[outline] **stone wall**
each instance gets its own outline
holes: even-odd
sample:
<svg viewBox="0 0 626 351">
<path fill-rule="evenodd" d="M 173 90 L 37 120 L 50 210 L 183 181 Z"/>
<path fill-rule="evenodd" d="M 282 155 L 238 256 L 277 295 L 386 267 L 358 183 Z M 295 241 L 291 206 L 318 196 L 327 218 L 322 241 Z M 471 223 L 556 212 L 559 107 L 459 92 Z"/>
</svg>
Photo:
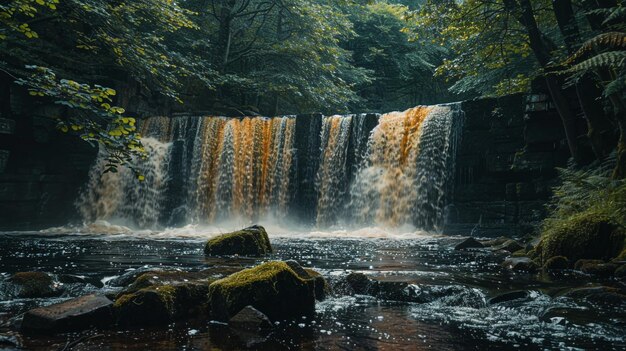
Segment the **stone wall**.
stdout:
<svg viewBox="0 0 626 351">
<path fill-rule="evenodd" d="M 89 169 L 97 151 L 86 143 L 77 138 L 57 132 L 52 116 L 59 114 L 58 107 L 32 104 L 22 91 L 15 90 L 1 101 L 4 107 L 10 104 L 11 109 L 3 108 L 0 117 L 0 230 L 34 230 L 67 224 L 69 220 L 80 220 L 74 205 L 82 185 L 86 182 Z"/>
<path fill-rule="evenodd" d="M 451 203 L 446 209 L 446 224 L 443 231 L 447 234 L 486 236 L 511 236 L 527 234 L 545 215 L 545 206 L 557 181 L 555 167 L 565 166 L 569 156 L 560 119 L 547 97 L 541 94 L 528 96 L 519 94 L 501 98 L 481 99 L 464 102 L 465 122 L 460 145 L 458 149 L 454 190 Z"/>
<path fill-rule="evenodd" d="M 555 166 L 564 166 L 568 157 L 561 124 L 558 116 L 544 94 L 528 96 L 515 95 L 497 99 L 482 99 L 464 102 L 465 122 L 457 158 L 454 189 L 451 202 L 446 208 L 446 223 L 443 229 L 446 234 L 501 235 L 511 236 L 524 234 L 545 215 L 545 204 L 556 181 Z M 60 133 L 55 129 L 52 117 L 60 114 L 58 107 L 32 104 L 24 92 L 14 90 L 8 95 L 1 95 L 2 107 L 0 111 L 0 230 L 35 230 L 81 221 L 73 203 L 87 180 L 89 169 L 98 151 L 77 138 Z M 315 211 L 314 170 L 319 151 L 318 137 L 321 120 L 314 115 L 298 117 L 296 136 L 297 150 L 297 194 L 292 205 L 297 215 L 313 223 Z M 375 124 L 376 117 L 367 116 L 366 127 L 370 130 Z"/>
</svg>

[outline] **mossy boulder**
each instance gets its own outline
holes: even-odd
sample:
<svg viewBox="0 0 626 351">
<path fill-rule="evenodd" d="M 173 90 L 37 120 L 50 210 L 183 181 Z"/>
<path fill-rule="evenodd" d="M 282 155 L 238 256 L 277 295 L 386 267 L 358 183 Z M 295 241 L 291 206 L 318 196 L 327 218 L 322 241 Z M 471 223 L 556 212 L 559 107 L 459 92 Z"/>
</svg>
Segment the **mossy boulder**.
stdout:
<svg viewBox="0 0 626 351">
<path fill-rule="evenodd" d="M 214 281 L 241 270 L 241 267 L 215 267 L 194 272 L 174 270 L 146 272 L 140 275 L 131 283 L 118 294 L 118 296 L 133 293 L 146 288 L 167 285 L 178 285 L 190 283 L 195 283 L 208 285 Z"/>
<path fill-rule="evenodd" d="M 262 256 L 273 252 L 273 250 L 266 231 L 262 226 L 252 226 L 238 231 L 221 235 L 211 239 L 206 244 L 204 250 L 205 255 L 210 256 L 228 256 L 232 255 L 251 256 Z"/>
<path fill-rule="evenodd" d="M 562 256 L 554 256 L 556 257 L 552 257 L 545 262 L 543 266 L 543 269 L 548 271 L 561 270 L 567 269 L 570 267 L 570 263 L 568 259 L 566 257 Z"/>
<path fill-rule="evenodd" d="M 134 292 L 118 296 L 114 304 L 118 319 L 118 324 L 125 327 L 151 326 L 158 325 L 166 325 L 176 320 L 196 317 L 205 313 L 207 306 L 207 295 L 209 285 L 206 283 L 191 282 L 153 286 L 140 289 Z"/>
<path fill-rule="evenodd" d="M 51 276 L 42 272 L 17 272 L 8 280 L 17 286 L 16 295 L 21 298 L 31 298 L 52 297 L 61 295 L 63 291 L 55 282 Z"/>
<path fill-rule="evenodd" d="M 622 227 L 606 216 L 587 212 L 572 217 L 570 221 L 564 222 L 558 226 L 546 229 L 536 250 L 541 253 L 542 262 L 545 262 L 552 257 L 559 256 L 567 257 L 570 261 L 574 262 L 580 259 L 598 259 L 609 260 L 619 255 L 623 249 L 624 241 L 626 237 L 626 230 Z"/>
<path fill-rule="evenodd" d="M 226 322 L 244 308 L 249 305 L 265 314 L 273 321 L 296 319 L 304 316 L 313 317 L 315 309 L 315 286 L 314 279 L 305 279 L 299 276 L 286 262 L 272 261 L 239 272 L 214 282 L 209 287 L 208 299 L 211 318 L 220 321 Z"/>
</svg>

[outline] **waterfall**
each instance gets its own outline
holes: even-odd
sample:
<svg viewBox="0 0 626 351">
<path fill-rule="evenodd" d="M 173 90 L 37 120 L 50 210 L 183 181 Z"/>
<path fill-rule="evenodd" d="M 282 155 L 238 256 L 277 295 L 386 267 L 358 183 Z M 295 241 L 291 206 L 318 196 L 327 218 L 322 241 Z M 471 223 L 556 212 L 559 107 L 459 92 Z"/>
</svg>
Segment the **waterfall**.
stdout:
<svg viewBox="0 0 626 351">
<path fill-rule="evenodd" d="M 249 117 L 241 118 L 183 116 L 149 118 L 141 123 L 142 140 L 150 156 L 147 161 L 137 160 L 135 165 L 146 177 L 145 182 L 138 182 L 130 171 L 122 167 L 118 173 L 101 174 L 107 157 L 102 151 L 90 172 L 90 180 L 77 204 L 86 221 L 102 219 L 121 220 L 143 228 L 184 225 L 190 223 L 217 223 L 234 220 L 242 224 L 252 223 L 267 217 L 279 222 L 288 220 L 312 224 L 320 228 L 335 226 L 363 227 L 372 225 L 395 227 L 409 225 L 425 229 L 440 230 L 444 221 L 444 210 L 452 190 L 456 149 L 462 123 L 460 104 L 424 106 L 382 115 L 371 114 L 322 116 Z"/>
<path fill-rule="evenodd" d="M 145 177 L 144 181 L 139 182 L 135 173 L 126 167 L 118 167 L 118 171 L 103 174 L 107 162 L 107 153 L 101 149 L 95 164 L 90 171 L 87 187 L 78 200 L 77 205 L 84 219 L 90 221 L 105 219 L 120 219 L 130 223 L 134 223 L 141 227 L 153 227 L 157 222 L 161 211 L 167 180 L 167 165 L 170 158 L 171 144 L 162 142 L 153 138 L 143 138 L 142 142 L 148 155 L 147 159 L 135 159 L 135 167 L 139 173 Z"/>
<path fill-rule="evenodd" d="M 323 118 L 321 136 L 321 142 L 320 165 L 316 177 L 316 188 L 318 195 L 316 222 L 317 226 L 323 227 L 331 225 L 335 222 L 342 209 L 343 201 L 347 186 L 348 174 L 346 167 L 348 148 L 348 142 L 350 134 L 350 128 L 352 120 L 352 116 L 332 116 Z"/>
</svg>

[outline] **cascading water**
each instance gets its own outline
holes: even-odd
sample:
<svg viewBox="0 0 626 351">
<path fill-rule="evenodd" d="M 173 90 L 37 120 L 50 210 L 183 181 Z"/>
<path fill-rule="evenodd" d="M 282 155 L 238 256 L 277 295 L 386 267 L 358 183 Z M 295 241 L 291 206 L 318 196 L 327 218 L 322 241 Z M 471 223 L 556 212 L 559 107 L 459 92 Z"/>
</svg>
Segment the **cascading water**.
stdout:
<svg viewBox="0 0 626 351">
<path fill-rule="evenodd" d="M 352 120 L 352 116 L 333 116 L 329 117 L 324 117 L 322 124 L 321 139 L 321 147 L 320 164 L 316 178 L 316 185 L 318 196 L 316 224 L 322 227 L 328 226 L 335 223 L 337 215 L 341 212 L 348 179 L 348 173 L 346 167 L 348 148 L 348 142 L 350 134 L 350 128 Z"/>
<path fill-rule="evenodd" d="M 217 223 L 235 219 L 241 224 L 247 224 L 269 216 L 279 221 L 290 219 L 314 224 L 321 228 L 337 225 L 356 227 L 375 225 L 393 227 L 411 225 L 425 229 L 439 229 L 443 223 L 443 211 L 452 182 L 455 149 L 462 119 L 459 104 L 415 108 L 383 115 L 313 116 L 303 119 L 301 127 L 297 117 L 254 118 L 196 117 L 185 116 L 151 118 L 143 122 L 141 129 L 146 147 L 151 155 L 148 161 L 137 165 L 147 175 L 144 183 L 137 182 L 132 173 L 126 170 L 101 176 L 105 155 L 101 154 L 91 173 L 91 180 L 78 203 L 86 221 L 100 219 L 128 219 L 140 227 L 177 226 L 189 223 Z M 312 215 L 307 219 L 295 216 Z"/>
<path fill-rule="evenodd" d="M 171 144 L 161 142 L 153 138 L 143 138 L 142 142 L 148 155 L 146 160 L 136 160 L 135 167 L 145 178 L 143 182 L 138 182 L 136 174 L 128 168 L 120 167 L 116 173 L 111 172 L 103 174 L 108 157 L 104 151 L 100 151 L 97 161 L 90 171 L 90 179 L 86 189 L 78 200 L 78 207 L 85 221 L 93 221 L 103 219 L 120 219 L 126 222 L 135 223 L 141 227 L 153 227 L 157 222 L 162 208 L 165 190 L 167 183 L 167 166 L 171 153 Z"/>
</svg>

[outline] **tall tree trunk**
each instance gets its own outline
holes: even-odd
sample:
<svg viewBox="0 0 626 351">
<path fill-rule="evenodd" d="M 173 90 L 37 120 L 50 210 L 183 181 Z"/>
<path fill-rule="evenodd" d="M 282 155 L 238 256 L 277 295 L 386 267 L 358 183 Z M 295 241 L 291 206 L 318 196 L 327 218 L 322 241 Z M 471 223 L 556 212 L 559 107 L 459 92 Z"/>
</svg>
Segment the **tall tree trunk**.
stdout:
<svg viewBox="0 0 626 351">
<path fill-rule="evenodd" d="M 587 123 L 587 133 L 593 152 L 598 160 L 604 159 L 610 151 L 605 145 L 609 144 L 605 139 L 610 133 L 610 124 L 598 99 L 601 95 L 602 91 L 596 83 L 592 75 L 586 74 L 576 81 L 576 92 L 581 109 Z M 581 45 L 581 38 L 580 31 L 576 22 L 571 0 L 552 0 L 553 10 L 560 31 L 570 55 L 574 54 Z"/>
<path fill-rule="evenodd" d="M 530 46 L 540 65 L 546 72 L 545 80 L 553 102 L 562 121 L 569 149 L 571 155 L 577 163 L 581 163 L 581 157 L 578 146 L 577 139 L 578 134 L 576 126 L 575 117 L 570 107 L 568 102 L 561 89 L 561 85 L 556 76 L 549 72 L 550 68 L 549 66 L 551 58 L 550 51 L 542 38 L 542 34 L 538 27 L 532 6 L 529 0 L 519 0 L 519 4 L 516 0 L 505 0 L 505 4 L 513 11 L 519 9 L 520 13 L 517 17 L 518 21 L 526 28 L 530 43 Z"/>
</svg>

